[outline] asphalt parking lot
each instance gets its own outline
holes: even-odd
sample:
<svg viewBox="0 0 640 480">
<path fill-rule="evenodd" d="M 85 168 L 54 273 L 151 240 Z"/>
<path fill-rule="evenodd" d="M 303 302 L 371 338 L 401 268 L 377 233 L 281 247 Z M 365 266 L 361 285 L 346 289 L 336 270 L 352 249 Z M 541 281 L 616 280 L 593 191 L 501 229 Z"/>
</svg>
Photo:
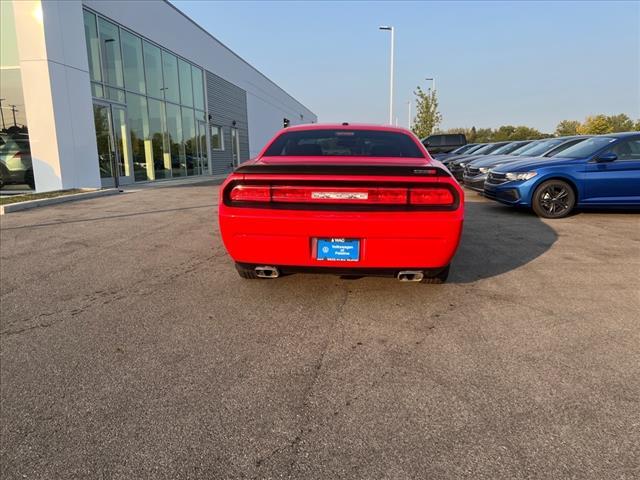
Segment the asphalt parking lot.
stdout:
<svg viewBox="0 0 640 480">
<path fill-rule="evenodd" d="M 129 191 L 121 195 L 7 215 L 1 218 L 0 320 L 1 474 L 7 479 L 359 478 L 392 479 L 639 478 L 640 469 L 640 214 L 581 213 L 560 221 L 545 221 L 468 194 L 464 236 L 447 285 L 404 284 L 385 278 L 344 279 L 319 275 L 294 275 L 275 280 L 243 281 L 238 277 L 219 239 L 216 218 L 217 187 L 209 183 Z"/>
</svg>

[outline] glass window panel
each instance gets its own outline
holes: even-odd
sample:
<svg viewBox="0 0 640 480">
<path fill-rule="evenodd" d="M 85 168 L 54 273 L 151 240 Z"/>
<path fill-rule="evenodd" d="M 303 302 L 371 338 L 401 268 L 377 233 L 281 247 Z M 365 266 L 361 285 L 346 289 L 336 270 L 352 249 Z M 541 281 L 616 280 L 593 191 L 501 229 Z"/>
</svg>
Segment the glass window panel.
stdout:
<svg viewBox="0 0 640 480">
<path fill-rule="evenodd" d="M 30 190 L 35 188 L 25 106 L 18 58 L 17 41 L 12 2 L 0 1 L 0 67 L 0 91 L 2 119 L 0 126 L 0 175 L 2 179 L 0 186 L 3 192 L 7 190 Z"/>
<path fill-rule="evenodd" d="M 191 65 L 183 60 L 179 59 L 178 61 L 179 65 L 179 73 L 180 89 L 181 103 L 188 106 L 193 107 L 193 93 L 191 73 Z"/>
<path fill-rule="evenodd" d="M 214 125 L 211 125 L 211 148 L 214 150 L 224 150 L 224 146 L 223 133 L 222 127 Z"/>
<path fill-rule="evenodd" d="M 106 98 L 107 98 L 116 102 L 121 103 L 125 103 L 125 100 L 126 96 L 124 90 L 109 87 L 105 87 L 106 94 Z"/>
<path fill-rule="evenodd" d="M 148 95 L 158 98 L 163 98 L 163 81 L 162 68 L 161 49 L 145 41 L 143 41 L 143 47 L 144 65 L 146 77 L 146 89 Z"/>
<path fill-rule="evenodd" d="M 206 121 L 206 116 L 205 112 L 201 111 L 196 111 L 196 121 Z"/>
<path fill-rule="evenodd" d="M 160 101 L 152 99 L 148 99 L 149 119 L 149 135 L 151 142 L 151 154 L 154 167 L 154 173 L 155 179 L 167 178 L 171 178 L 171 157 L 166 140 L 166 121 L 164 111 L 164 103 Z"/>
<path fill-rule="evenodd" d="M 172 172 L 173 177 L 183 176 L 187 174 L 184 168 L 185 162 L 184 145 L 182 141 L 182 122 L 180 108 L 176 105 L 169 103 L 165 103 L 167 135 L 167 140 L 169 149 Z"/>
<path fill-rule="evenodd" d="M 102 77 L 100 67 L 100 45 L 96 21 L 96 16 L 92 13 L 84 10 L 84 18 L 85 36 L 90 76 L 91 80 L 97 81 L 101 81 Z"/>
<path fill-rule="evenodd" d="M 204 87 L 203 74 L 202 70 L 192 65 L 193 90 L 194 106 L 199 109 L 204 110 L 205 108 L 204 91 Z"/>
<path fill-rule="evenodd" d="M 93 104 L 94 116 L 94 120 L 96 135 L 99 169 L 101 178 L 108 178 L 113 177 L 113 148 L 111 136 L 111 126 L 110 109 L 108 106 Z"/>
<path fill-rule="evenodd" d="M 129 128 L 134 175 L 135 181 L 142 181 L 154 178 L 151 144 L 149 137 L 149 123 L 146 98 L 136 94 L 129 93 L 127 96 L 127 113 Z"/>
<path fill-rule="evenodd" d="M 95 83 L 91 83 L 91 87 L 92 95 L 95 97 L 102 98 L 104 97 L 104 93 L 103 86 L 99 84 Z"/>
<path fill-rule="evenodd" d="M 103 71 L 103 81 L 110 85 L 123 88 L 124 86 L 122 64 L 119 34 L 119 30 L 117 26 L 107 21 L 102 18 L 98 18 L 98 29 L 100 37 Z"/>
<path fill-rule="evenodd" d="M 162 60 L 163 70 L 164 86 L 163 90 L 165 99 L 172 102 L 179 103 L 178 67 L 177 58 L 173 55 L 163 50 L 162 53 Z"/>
<path fill-rule="evenodd" d="M 143 94 L 146 93 L 143 61 L 142 44 L 140 38 L 124 30 L 120 30 L 122 46 L 122 55 L 124 71 L 124 81 L 126 89 Z"/>
<path fill-rule="evenodd" d="M 183 137 L 185 156 L 185 162 L 187 171 L 187 175 L 195 175 L 198 173 L 197 169 L 198 165 L 196 140 L 197 142 L 194 115 L 194 110 L 188 108 L 182 107 L 182 117 Z"/>
</svg>

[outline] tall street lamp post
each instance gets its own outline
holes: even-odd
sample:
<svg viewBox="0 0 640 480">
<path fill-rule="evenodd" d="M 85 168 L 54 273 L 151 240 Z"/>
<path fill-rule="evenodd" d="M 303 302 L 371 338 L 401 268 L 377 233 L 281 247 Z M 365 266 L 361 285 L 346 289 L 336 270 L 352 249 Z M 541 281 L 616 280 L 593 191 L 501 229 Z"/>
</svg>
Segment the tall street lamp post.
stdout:
<svg viewBox="0 0 640 480">
<path fill-rule="evenodd" d="M 436 83 L 435 78 L 427 78 L 424 80 L 431 81 L 432 81 L 432 90 L 435 91 L 436 89 Z"/>
<path fill-rule="evenodd" d="M 389 124 L 393 124 L 393 97 L 394 75 L 394 41 L 395 31 L 393 26 L 380 26 L 379 29 L 391 32 L 391 41 L 390 64 L 390 82 L 389 105 Z"/>
</svg>

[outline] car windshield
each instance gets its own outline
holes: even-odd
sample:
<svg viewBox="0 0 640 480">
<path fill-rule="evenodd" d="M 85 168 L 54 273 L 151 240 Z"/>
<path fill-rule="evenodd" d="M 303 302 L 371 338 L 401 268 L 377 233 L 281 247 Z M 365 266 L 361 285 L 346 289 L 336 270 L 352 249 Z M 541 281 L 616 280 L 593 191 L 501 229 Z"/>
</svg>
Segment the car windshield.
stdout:
<svg viewBox="0 0 640 480">
<path fill-rule="evenodd" d="M 323 130 L 302 130 L 285 132 L 278 136 L 266 150 L 264 156 L 336 156 L 425 158 L 423 154 L 411 137 L 400 132 L 376 130 L 321 129 Z"/>
<path fill-rule="evenodd" d="M 460 154 L 466 151 L 471 149 L 474 145 L 470 144 L 466 145 L 464 145 L 450 152 L 452 154 Z"/>
<path fill-rule="evenodd" d="M 555 157 L 566 158 L 583 158 L 592 156 L 592 155 L 609 144 L 617 140 L 616 138 L 610 137 L 594 137 L 585 140 L 555 155 Z"/>
<path fill-rule="evenodd" d="M 486 144 L 481 148 L 473 152 L 473 154 L 482 155 L 487 154 L 500 147 L 493 144 Z"/>
<path fill-rule="evenodd" d="M 465 152 L 463 153 L 469 155 L 470 154 L 474 153 L 479 150 L 483 147 L 487 145 L 485 144 L 480 144 L 474 146 Z"/>
<path fill-rule="evenodd" d="M 557 146 L 566 141 L 566 139 L 552 139 L 538 142 L 532 147 L 524 151 L 523 154 L 527 156 L 538 156 L 542 155 L 551 149 Z"/>
<path fill-rule="evenodd" d="M 492 152 L 493 156 L 494 155 L 508 154 L 523 146 L 523 142 L 512 142 L 501 147 Z"/>
</svg>

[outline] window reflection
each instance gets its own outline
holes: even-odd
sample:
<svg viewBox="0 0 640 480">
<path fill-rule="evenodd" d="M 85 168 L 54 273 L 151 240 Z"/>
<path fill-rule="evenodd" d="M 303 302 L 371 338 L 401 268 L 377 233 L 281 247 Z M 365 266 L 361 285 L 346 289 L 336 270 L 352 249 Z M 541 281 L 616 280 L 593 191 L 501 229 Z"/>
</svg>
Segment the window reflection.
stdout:
<svg viewBox="0 0 640 480">
<path fill-rule="evenodd" d="M 180 100 L 179 95 L 178 68 L 177 63 L 177 58 L 173 55 L 163 50 L 162 53 L 162 59 L 164 83 L 164 98 L 168 101 L 179 103 Z"/>
<path fill-rule="evenodd" d="M 146 88 L 148 95 L 158 98 L 163 98 L 163 83 L 161 49 L 145 41 L 143 43 L 144 61 L 144 65 L 146 77 Z"/>
<path fill-rule="evenodd" d="M 21 73 L 19 63 L 12 2 L 0 1 L 0 188 L 5 192 L 9 190 L 30 190 L 35 188 L 35 184 L 23 93 Z"/>
<path fill-rule="evenodd" d="M 197 151 L 196 140 L 197 142 L 194 115 L 194 111 L 188 108 L 182 107 L 182 117 L 183 135 L 185 154 L 185 163 L 187 175 L 197 175 L 198 165 Z"/>
<path fill-rule="evenodd" d="M 97 100 L 94 109 L 101 175 L 111 177 L 113 169 L 107 159 L 122 157 L 121 174 L 132 175 L 136 182 L 208 173 L 208 152 L 206 146 L 207 127 L 206 119 L 205 84 L 203 70 L 86 9 L 84 13 L 86 44 L 90 72 L 92 96 Z M 107 140 L 111 139 L 110 149 L 114 148 L 113 131 L 110 138 L 104 124 L 111 125 L 115 120 L 115 112 L 125 117 L 128 142 L 121 143 L 128 148 L 118 155 L 119 150 L 109 153 Z M 111 108 L 97 103 L 108 103 Z"/>
<path fill-rule="evenodd" d="M 127 96 L 127 113 L 133 164 L 134 177 L 136 181 L 142 181 L 154 178 L 151 150 L 151 145 L 149 139 L 149 123 L 146 97 L 130 93 Z"/>
<path fill-rule="evenodd" d="M 140 38 L 135 36 L 127 31 L 121 30 L 122 52 L 124 71 L 124 82 L 126 89 L 142 94 L 146 93 L 145 88 L 145 79 L 143 65 L 142 43 Z"/>
<path fill-rule="evenodd" d="M 96 21 L 96 16 L 90 12 L 84 10 L 84 20 L 86 43 L 87 48 L 89 69 L 91 80 L 100 82 L 102 79 L 100 65 L 100 46 Z"/>
<path fill-rule="evenodd" d="M 186 62 L 182 60 L 179 60 L 179 71 L 180 91 L 181 103 L 188 106 L 193 107 L 193 91 L 192 84 L 191 65 Z"/>
<path fill-rule="evenodd" d="M 180 109 L 177 105 L 166 103 L 167 138 L 171 162 L 172 176 L 183 176 L 187 173 L 184 168 L 185 158 L 183 141 L 182 140 L 182 119 Z"/>
<path fill-rule="evenodd" d="M 154 168 L 154 179 L 171 178 L 171 158 L 165 138 L 166 122 L 164 112 L 164 103 L 150 98 L 148 101 L 149 117 L 149 133 L 151 144 L 151 155 Z"/>
<path fill-rule="evenodd" d="M 107 21 L 102 18 L 98 18 L 98 27 L 102 56 L 102 61 L 104 80 L 107 84 L 118 87 L 124 87 L 123 77 L 122 64 L 120 50 L 119 28 L 112 23 Z"/>
<path fill-rule="evenodd" d="M 196 109 L 204 110 L 205 108 L 204 89 L 203 74 L 202 70 L 192 65 L 193 90 L 194 104 Z"/>
</svg>

